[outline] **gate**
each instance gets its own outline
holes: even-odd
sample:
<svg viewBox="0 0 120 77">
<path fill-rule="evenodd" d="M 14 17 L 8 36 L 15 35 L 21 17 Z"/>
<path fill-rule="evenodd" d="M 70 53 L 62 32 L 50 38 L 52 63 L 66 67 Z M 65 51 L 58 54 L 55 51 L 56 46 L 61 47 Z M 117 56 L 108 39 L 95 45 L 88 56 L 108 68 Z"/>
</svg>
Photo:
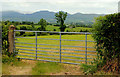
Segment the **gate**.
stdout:
<svg viewBox="0 0 120 77">
<path fill-rule="evenodd" d="M 41 31 L 36 31 L 18 30 L 14 30 L 14 52 L 16 52 L 19 54 L 16 54 L 17 58 L 23 59 L 34 60 L 46 61 L 53 62 L 67 63 L 72 64 L 79 64 L 83 63 L 90 64 L 96 56 L 95 45 L 95 41 L 92 39 L 91 34 L 92 33 L 84 32 L 59 32 Z M 18 34 L 28 34 L 28 36 L 18 36 Z M 31 34 L 32 36 L 29 35 Z"/>
</svg>

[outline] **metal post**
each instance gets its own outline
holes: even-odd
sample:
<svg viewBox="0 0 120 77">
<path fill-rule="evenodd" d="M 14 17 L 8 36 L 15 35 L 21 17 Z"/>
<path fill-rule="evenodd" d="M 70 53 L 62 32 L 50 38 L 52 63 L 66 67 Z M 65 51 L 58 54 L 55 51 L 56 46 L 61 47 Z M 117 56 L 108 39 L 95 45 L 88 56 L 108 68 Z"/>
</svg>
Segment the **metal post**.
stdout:
<svg viewBox="0 0 120 77">
<path fill-rule="evenodd" d="M 37 58 L 37 32 L 35 32 L 36 40 L 36 60 Z"/>
<path fill-rule="evenodd" d="M 85 62 L 87 65 L 87 33 L 85 33 Z"/>
<path fill-rule="evenodd" d="M 61 32 L 60 34 L 60 64 L 61 62 Z"/>
</svg>

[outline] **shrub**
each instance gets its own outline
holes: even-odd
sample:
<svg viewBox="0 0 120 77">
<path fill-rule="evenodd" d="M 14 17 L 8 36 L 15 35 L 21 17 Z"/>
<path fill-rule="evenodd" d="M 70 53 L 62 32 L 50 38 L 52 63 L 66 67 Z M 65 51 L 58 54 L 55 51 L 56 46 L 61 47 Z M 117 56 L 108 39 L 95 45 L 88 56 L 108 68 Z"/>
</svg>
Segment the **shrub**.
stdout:
<svg viewBox="0 0 120 77">
<path fill-rule="evenodd" d="M 20 32 L 15 32 L 16 37 L 17 36 L 20 36 Z"/>
<path fill-rule="evenodd" d="M 21 25 L 20 30 L 27 30 L 26 26 L 22 26 Z M 20 32 L 20 35 L 22 35 L 26 32 Z"/>
<path fill-rule="evenodd" d="M 56 31 L 56 29 L 52 30 L 55 31 Z"/>
<path fill-rule="evenodd" d="M 66 32 L 69 32 L 67 29 Z"/>
<path fill-rule="evenodd" d="M 105 16 L 101 16 L 97 18 L 96 19 L 94 24 L 93 25 L 93 31 L 91 31 L 95 34 L 93 34 L 93 38 L 95 39 L 97 43 L 96 48 L 98 52 L 98 60 L 102 60 L 104 64 L 103 66 L 105 66 L 106 65 L 107 67 L 108 68 L 104 67 L 104 69 L 109 70 L 113 71 L 112 70 L 114 69 L 119 70 L 119 60 L 120 56 L 119 58 L 120 52 L 120 24 L 119 26 L 120 22 L 120 13 L 116 13 L 114 14 L 107 15 Z M 112 68 L 112 66 L 115 64 L 111 64 L 117 57 L 118 61 L 117 68 L 116 66 Z"/>
<path fill-rule="evenodd" d="M 81 29 L 80 32 L 83 32 Z"/>
<path fill-rule="evenodd" d="M 8 28 L 9 26 L 8 25 L 10 24 L 6 25 L 2 24 L 2 54 L 7 54 L 9 45 L 8 40 Z"/>
<path fill-rule="evenodd" d="M 9 63 L 13 62 L 17 60 L 16 57 L 14 57 L 10 56 L 10 57 L 7 55 L 3 55 L 2 58 L 2 63 Z"/>
</svg>

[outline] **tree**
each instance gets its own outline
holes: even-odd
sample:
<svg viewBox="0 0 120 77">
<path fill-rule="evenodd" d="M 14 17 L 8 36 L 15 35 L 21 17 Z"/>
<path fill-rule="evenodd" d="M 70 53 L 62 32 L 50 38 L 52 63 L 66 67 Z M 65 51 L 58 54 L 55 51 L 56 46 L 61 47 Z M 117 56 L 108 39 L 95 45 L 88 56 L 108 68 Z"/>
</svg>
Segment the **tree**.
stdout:
<svg viewBox="0 0 120 77">
<path fill-rule="evenodd" d="M 41 20 L 37 23 L 40 25 L 41 25 L 40 30 L 45 31 L 47 29 L 45 29 L 47 25 L 47 24 L 46 20 L 42 18 L 43 19 L 39 19 Z"/>
<path fill-rule="evenodd" d="M 66 27 L 66 24 L 65 26 L 64 22 L 67 16 L 67 12 L 63 13 L 65 12 L 59 11 L 59 13 L 55 13 L 55 17 L 56 15 L 55 19 L 57 20 L 57 23 L 60 23 L 60 30 L 64 32 L 64 31 Z"/>
<path fill-rule="evenodd" d="M 26 26 L 22 26 L 21 25 L 20 30 L 27 30 Z M 21 35 L 25 34 L 25 32 L 20 32 L 20 36 Z"/>
</svg>

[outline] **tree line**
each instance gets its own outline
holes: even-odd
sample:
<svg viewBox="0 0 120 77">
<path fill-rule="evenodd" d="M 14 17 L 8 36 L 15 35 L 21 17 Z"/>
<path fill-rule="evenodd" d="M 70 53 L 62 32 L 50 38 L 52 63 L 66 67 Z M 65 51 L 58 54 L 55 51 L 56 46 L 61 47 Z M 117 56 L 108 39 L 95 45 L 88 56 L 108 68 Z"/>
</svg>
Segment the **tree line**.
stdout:
<svg viewBox="0 0 120 77">
<path fill-rule="evenodd" d="M 92 27 L 91 24 L 86 24 L 86 25 L 83 23 L 74 23 L 66 24 L 64 23 L 67 17 L 67 12 L 60 11 L 57 13 L 55 13 L 55 18 L 57 22 L 58 23 L 54 24 L 48 22 L 44 19 L 43 18 L 41 19 L 40 20 L 38 23 L 36 23 L 28 21 L 24 21 L 20 22 L 16 21 L 8 21 L 10 20 L 6 21 L 2 21 L 2 23 L 5 25 L 9 25 L 7 24 L 16 26 L 19 25 L 30 25 L 33 27 L 27 28 L 24 26 L 23 27 L 21 26 L 20 30 L 34 30 L 46 31 L 46 26 L 48 25 L 59 26 L 60 31 L 66 31 L 64 30 L 68 27 L 76 28 L 74 27 Z M 41 25 L 41 27 L 39 27 L 36 29 L 35 29 L 35 25 Z"/>
</svg>

